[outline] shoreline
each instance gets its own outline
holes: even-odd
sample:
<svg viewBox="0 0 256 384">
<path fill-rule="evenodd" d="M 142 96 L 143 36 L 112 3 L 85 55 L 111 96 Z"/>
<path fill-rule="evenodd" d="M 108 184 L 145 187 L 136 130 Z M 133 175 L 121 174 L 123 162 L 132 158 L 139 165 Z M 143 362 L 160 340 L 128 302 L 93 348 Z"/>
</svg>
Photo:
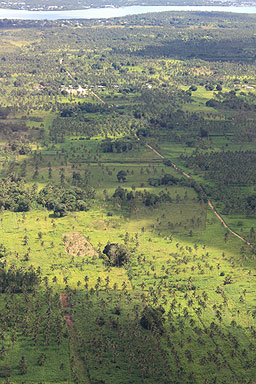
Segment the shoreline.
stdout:
<svg viewBox="0 0 256 384">
<path fill-rule="evenodd" d="M 35 11 L 29 10 L 21 10 L 5 8 L 0 8 L 0 20 L 27 20 L 35 21 L 46 20 L 50 21 L 65 20 L 104 20 L 124 17 L 167 12 L 190 12 L 188 13 L 199 12 L 210 13 L 212 12 L 251 15 L 256 15 L 256 6 L 243 6 L 239 5 L 229 6 L 215 6 L 217 5 L 203 6 L 198 5 L 194 6 L 183 5 L 181 6 L 170 5 L 166 6 L 159 5 L 155 6 L 144 6 L 134 5 L 132 6 L 110 7 L 110 6 L 99 8 L 90 8 L 66 10 L 57 11 L 53 10 L 46 11 L 42 10 Z"/>
</svg>

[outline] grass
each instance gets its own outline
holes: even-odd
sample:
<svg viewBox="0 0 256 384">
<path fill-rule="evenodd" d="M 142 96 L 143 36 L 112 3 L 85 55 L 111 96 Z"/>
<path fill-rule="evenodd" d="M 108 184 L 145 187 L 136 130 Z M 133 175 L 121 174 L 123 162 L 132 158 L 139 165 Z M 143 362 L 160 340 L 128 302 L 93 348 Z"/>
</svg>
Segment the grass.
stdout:
<svg viewBox="0 0 256 384">
<path fill-rule="evenodd" d="M 195 193 L 189 188 L 181 187 L 168 187 L 167 190 L 175 201 L 178 194 L 181 198 L 181 202 L 160 206 L 156 209 L 142 208 L 124 210 L 119 206 L 102 200 L 105 189 L 110 197 L 119 185 L 115 175 L 122 169 L 128 171 L 127 182 L 121 187 L 158 193 L 163 189 L 148 186 L 148 177 L 161 177 L 165 172 L 178 176 L 174 170 L 161 164 L 155 154 L 143 147 L 137 146 L 132 152 L 117 154 L 106 154 L 100 152 L 94 164 L 92 162 L 101 141 L 100 136 L 82 143 L 77 140 L 66 139 L 65 143 L 57 146 L 57 150 L 63 149 L 71 154 L 71 144 L 76 154 L 84 156 L 88 163 L 76 164 L 74 169 L 64 166 L 66 179 L 70 178 L 74 170 L 82 172 L 90 171 L 90 184 L 96 188 L 99 201 L 92 204 L 89 212 L 71 214 L 61 219 L 51 218 L 46 210 L 34 210 L 25 214 L 6 212 L 2 214 L 1 229 L 1 240 L 11 253 L 7 261 L 7 266 L 13 264 L 26 268 L 30 265 L 41 268 L 42 276 L 47 276 L 49 283 L 56 292 L 65 290 L 66 280 L 71 288 L 80 291 L 79 296 L 83 301 L 83 293 L 79 286 L 84 284 L 84 277 L 88 275 L 89 287 L 95 287 L 99 277 L 103 282 L 108 276 L 111 289 L 116 283 L 120 289 L 124 282 L 133 299 L 142 309 L 143 303 L 138 298 L 142 282 L 146 285 L 145 294 L 166 276 L 164 266 L 168 265 L 174 273 L 167 277 L 168 286 L 178 290 L 174 297 L 181 306 L 175 315 L 176 318 L 186 305 L 184 298 L 184 289 L 191 274 L 196 284 L 196 290 L 199 295 L 206 291 L 209 298 L 202 319 L 208 327 L 215 318 L 213 306 L 221 305 L 220 295 L 216 293 L 217 285 L 223 286 L 224 277 L 220 277 L 221 272 L 225 275 L 232 275 L 234 283 L 225 287 L 225 293 L 228 297 L 228 305 L 223 314 L 222 326 L 229 328 L 230 321 L 234 319 L 241 328 L 234 329 L 243 345 L 243 333 L 253 321 L 247 314 L 247 310 L 253 310 L 253 291 L 249 270 L 242 264 L 251 266 L 252 261 L 242 260 L 239 251 L 241 242 L 231 236 L 225 244 L 224 239 L 225 230 L 211 212 L 197 202 Z M 127 231 L 131 239 L 128 243 L 131 248 L 136 247 L 129 269 L 108 269 L 98 257 L 91 259 L 85 255 L 72 257 L 66 253 L 63 241 L 64 234 L 73 232 L 79 233 L 90 241 L 95 249 L 102 248 L 108 242 L 123 242 Z M 48 181 L 48 159 L 52 164 L 52 182 L 59 182 L 59 168 L 63 167 L 54 153 L 47 150 L 42 152 L 45 157 L 40 171 L 41 187 Z M 53 365 L 48 365 L 38 371 L 46 383 L 49 379 L 62 382 L 62 378 L 55 363 L 55 350 L 52 346 L 49 351 L 49 359 Z M 161 153 L 181 165 L 179 157 L 184 149 L 181 144 L 166 143 L 159 148 Z M 77 331 L 87 334 L 87 327 L 95 327 L 93 315 L 88 324 L 80 322 L 82 314 L 78 303 L 77 313 L 74 317 Z M 97 379 L 109 375 L 114 382 L 118 383 L 126 370 L 125 365 L 120 374 L 115 375 L 113 368 L 109 368 L 109 373 L 102 371 L 96 374 L 95 367 L 90 368 Z M 198 362 L 203 352 L 197 345 L 193 335 L 192 349 L 198 357 L 195 367 L 197 377 L 207 374 Z M 19 343 L 16 351 L 11 359 L 14 369 L 13 379 L 19 382 L 19 376 L 17 372 L 17 360 L 20 355 Z M 240 307 L 239 299 L 246 288 L 246 307 L 238 314 L 236 308 Z M 29 365 L 33 367 L 35 362 L 28 357 L 33 355 L 33 348 L 26 346 Z M 181 336 L 183 340 L 192 336 L 187 330 L 183 335 L 175 336 L 177 347 Z M 27 174 L 28 186 L 33 183 L 32 175 L 33 171 L 29 165 Z M 202 220 L 199 226 L 193 228 L 191 221 L 199 218 L 202 210 Z M 29 246 L 31 250 L 28 261 L 22 261 Z M 136 261 L 138 257 L 146 257 L 146 262 L 142 265 Z M 210 341 L 206 338 L 205 352 L 211 350 Z M 23 239 L 26 233 L 29 239 L 28 247 L 23 245 Z M 160 295 L 160 301 L 168 314 L 170 302 L 164 305 Z M 42 116 L 47 124 L 51 124 L 51 116 Z M 132 380 L 139 382 L 141 375 L 137 372 Z M 43 246 L 37 235 L 40 231 L 43 235 Z M 134 236 L 138 236 L 139 245 L 135 247 Z M 241 267 L 235 267 L 233 260 L 241 262 Z M 184 365 L 189 371 L 189 365 L 183 356 Z M 210 264 L 198 270 L 198 264 Z M 206 368 L 214 375 L 214 366 Z M 230 222 L 235 224 L 238 218 L 234 217 Z M 192 153 L 193 149 L 187 148 L 187 154 Z M 184 196 L 187 191 L 188 200 L 184 200 Z M 194 255 L 195 244 L 199 248 Z M 120 366 L 125 358 L 121 355 Z M 33 377 L 33 373 L 29 372 L 27 377 Z M 56 275 L 57 283 L 52 282 Z M 193 311 L 192 318 L 197 319 Z M 183 266 L 184 257 L 187 263 Z M 230 377 L 227 371 L 224 376 Z M 88 361 L 93 360 L 92 354 Z M 113 216 L 107 216 L 109 211 Z M 139 338 L 135 344 L 140 344 Z M 227 346 L 222 346 L 226 352 Z M 45 371 L 50 372 L 48 377 Z M 110 331 L 107 327 L 106 334 Z M 192 230 L 192 236 L 188 233 Z"/>
<path fill-rule="evenodd" d="M 181 359 L 187 376 L 193 372 L 196 382 L 207 374 L 214 378 L 216 363 L 210 362 L 204 367 L 199 363 L 208 351 L 214 352 L 215 346 L 206 334 L 202 336 L 204 345 L 199 347 L 196 334 L 188 326 L 188 319 L 184 332 L 179 329 L 180 316 L 185 308 L 189 308 L 189 319 L 193 319 L 199 328 L 205 327 L 209 329 L 211 323 L 216 321 L 216 309 L 221 308 L 222 319 L 220 325 L 225 341 L 216 333 L 214 339 L 221 351 L 221 357 L 226 356 L 238 378 L 244 375 L 244 371 L 238 368 L 239 357 L 231 361 L 228 356 L 230 346 L 227 337 L 229 331 L 239 340 L 240 350 L 247 349 L 250 336 L 248 326 L 254 325 L 254 319 L 247 313 L 254 310 L 254 289 L 251 283 L 253 278 L 239 252 L 241 241 L 230 237 L 225 244 L 224 239 L 225 230 L 211 211 L 197 203 L 195 193 L 189 188 L 173 186 L 167 188 L 174 200 L 178 194 L 182 202 L 159 206 L 156 210 L 140 207 L 131 210 L 104 200 L 100 190 L 107 189 L 109 197 L 118 184 L 114 173 L 121 169 L 133 170 L 133 178 L 121 186 L 131 189 L 132 183 L 139 191 L 141 182 L 145 184 L 144 188 L 155 193 L 162 189 L 148 186 L 147 180 L 151 175 L 158 176 L 171 169 L 159 164 L 154 165 L 155 171 L 147 164 L 142 166 L 137 155 L 138 164 L 113 164 L 108 165 L 113 172 L 111 176 L 102 170 L 103 163 L 90 165 L 91 181 L 98 191 L 97 197 L 100 201 L 92 203 L 89 211 L 71 214 L 63 218 L 51 218 L 46 210 L 34 210 L 25 214 L 9 212 L 2 213 L 1 228 L 1 240 L 10 252 L 7 261 L 7 267 L 13 264 L 26 268 L 30 265 L 41 269 L 41 274 L 46 277 L 55 292 L 64 291 L 67 284 L 73 290 L 77 291 L 78 296 L 71 296 L 72 308 L 71 312 L 75 326 L 74 331 L 75 339 L 70 338 L 70 347 L 77 350 L 85 369 L 86 375 L 96 380 L 104 380 L 111 383 L 150 382 L 145 373 L 138 365 L 132 365 L 128 351 L 124 352 L 123 347 L 127 342 L 134 351 L 140 346 L 144 337 L 148 338 L 145 347 L 153 350 L 157 356 L 167 350 L 166 341 L 162 340 L 161 345 L 155 344 L 154 337 L 139 328 L 136 318 L 130 319 L 133 306 L 140 312 L 145 304 L 140 293 L 144 292 L 147 302 L 165 307 L 166 317 L 170 310 L 171 303 L 175 299 L 175 308 L 172 312 L 172 326 L 177 329 L 171 340 Z M 66 252 L 63 239 L 67 233 L 79 233 L 92 244 L 95 250 L 102 249 L 107 242 L 125 242 L 133 250 L 131 262 L 127 268 L 108 268 L 98 256 L 80 255 L 71 255 Z M 30 369 L 27 374 L 28 380 L 36 381 L 34 368 L 36 364 L 34 350 L 27 341 L 19 338 L 12 357 L 8 356 L 5 360 L 11 362 L 13 369 L 12 379 L 18 383 L 23 380 L 17 372 L 17 362 L 21 355 L 21 346 L 23 345 Z M 40 381 L 63 382 L 63 372 L 59 373 L 56 356 L 60 350 L 51 345 L 47 351 L 47 363 L 41 370 L 35 369 Z M 146 359 L 145 365 L 151 374 L 159 376 L 158 382 L 166 382 L 162 374 L 166 371 L 165 364 L 175 365 L 173 358 L 169 353 L 167 359 L 160 363 L 158 370 L 150 372 L 150 366 L 156 362 L 144 350 L 139 354 L 138 359 Z M 207 292 L 206 306 L 199 320 L 196 311 L 197 306 L 187 307 L 189 298 L 184 298 L 189 278 L 195 287 L 197 299 L 193 298 L 193 291 L 189 292 L 189 296 L 196 305 L 203 292 Z M 88 280 L 88 290 L 99 284 L 99 295 L 94 298 L 92 308 L 83 289 L 85 275 Z M 108 339 L 117 346 L 118 355 L 112 353 L 107 343 L 102 363 L 97 356 Z M 188 361 L 184 350 L 179 342 L 186 343 L 187 339 L 191 340 L 189 345 L 193 355 L 193 369 Z M 113 306 L 121 306 L 118 332 L 113 327 Z M 223 288 L 228 304 L 224 308 L 221 295 L 215 292 L 218 285 Z M 229 381 L 233 377 L 228 367 L 221 369 L 221 375 Z M 112 304 L 107 305 L 106 310 L 99 307 L 101 299 L 107 296 Z M 202 221 L 198 228 L 192 226 L 191 219 L 199 219 L 202 210 Z M 226 275 L 232 275 L 233 284 L 222 286 Z M 63 360 L 68 361 L 67 343 L 62 345 Z M 99 316 L 108 319 L 102 331 L 102 326 L 97 325 Z M 240 299 L 246 289 L 246 305 L 240 306 Z M 131 301 L 125 298 L 122 287 L 124 283 Z M 28 237 L 28 245 L 22 245 L 25 233 Z M 149 294 L 152 289 L 157 292 L 162 291 L 156 297 Z M 237 325 L 234 329 L 229 328 L 232 320 L 236 321 Z M 30 249 L 28 261 L 24 261 L 24 254 Z M 96 339 L 94 348 L 92 348 L 92 333 Z M 57 180 L 57 171 L 53 170 L 53 180 Z M 105 288 L 105 280 L 109 278 L 109 288 Z M 144 148 L 141 152 L 141 158 L 145 159 Z M 100 346 L 97 338 L 105 340 Z M 131 370 L 131 376 L 126 376 L 127 370 Z M 245 375 L 253 375 L 250 369 Z M 91 150 L 96 148 L 92 141 Z M 125 332 L 121 339 L 119 332 Z M 188 233 L 193 227 L 192 236 Z M 142 176 L 140 168 L 145 169 Z M 81 340 L 75 338 L 82 334 Z M 42 239 L 37 235 L 42 232 Z M 186 191 L 188 198 L 184 199 Z M 172 223 L 171 230 L 168 222 Z M 113 291 L 115 284 L 117 291 Z M 126 325 L 129 318 L 130 325 Z M 132 340 L 129 334 L 134 335 Z"/>
<path fill-rule="evenodd" d="M 129 135 L 132 122 L 138 127 L 148 124 L 147 115 L 140 121 L 133 119 L 133 109 L 145 101 L 140 87 L 129 94 L 122 93 L 122 87 L 138 85 L 145 86 L 146 81 L 152 81 L 153 89 L 164 84 L 177 85 L 177 89 L 188 90 L 192 72 L 198 82 L 213 74 L 211 67 L 219 68 L 217 64 L 200 63 L 199 68 L 191 67 L 188 62 L 161 58 L 161 63 L 156 60 L 132 57 L 129 67 L 119 54 L 123 69 L 129 72 L 129 81 L 111 68 L 111 84 L 104 91 L 94 88 L 108 104 L 122 107 L 120 116 L 113 115 L 85 114 L 88 124 L 95 124 L 95 135 L 88 140 L 78 140 L 88 135 L 69 130 L 62 141 L 51 142 L 49 135 L 54 119 L 58 117 L 54 103 L 97 102 L 93 97 L 78 99 L 41 93 L 37 95 L 30 91 L 39 78 L 47 84 L 48 78 L 43 66 L 39 75 L 24 77 L 27 88 L 25 97 L 19 96 L 19 104 L 26 107 L 29 99 L 30 119 L 26 120 L 32 154 L 25 157 L 8 153 L 9 160 L 16 160 L 11 169 L 19 174 L 26 159 L 26 188 L 37 182 L 39 191 L 50 182 L 60 184 L 60 174 L 63 167 L 66 185 L 72 184 L 73 172 L 80 172 L 82 179 L 81 188 L 88 184 L 96 189 L 96 198 L 91 201 L 88 212 L 71 212 L 63 218 L 57 218 L 50 212 L 34 203 L 31 212 L 21 213 L 6 211 L 0 213 L 0 241 L 7 249 L 8 255 L 2 259 L 7 269 L 15 267 L 27 271 L 32 266 L 40 276 L 41 282 L 33 293 L 27 292 L 0 295 L 0 351 L 6 350 L 4 357 L 0 356 L 0 367 L 6 365 L 11 367 L 10 383 L 17 384 L 26 383 L 141 384 L 194 383 L 240 383 L 255 382 L 255 282 L 255 255 L 247 248 L 241 251 L 243 243 L 231 234 L 226 238 L 226 230 L 206 204 L 201 202 L 193 189 L 183 184 L 153 187 L 148 182 L 148 178 L 160 178 L 166 173 L 181 177 L 173 168 L 165 166 L 158 156 L 134 139 L 133 150 L 123 153 L 102 153 L 101 146 L 105 133 L 113 139 Z M 151 143 L 167 158 L 172 160 L 201 183 L 206 182 L 203 175 L 186 169 L 180 155 L 192 155 L 195 149 L 210 151 L 254 149 L 253 143 L 242 144 L 235 142 L 236 129 L 227 131 L 232 136 L 212 136 L 203 149 L 203 142 L 196 139 L 199 133 L 192 133 L 196 143 L 193 148 L 168 138 L 161 141 L 161 131 Z M 93 82 L 89 75 L 91 64 L 102 58 L 102 70 L 95 69 L 93 81 L 99 85 L 109 66 L 108 57 L 94 47 L 83 49 L 83 58 L 78 58 L 79 46 L 72 47 L 71 34 L 65 49 L 67 64 L 78 61 L 84 65 L 84 82 Z M 205 106 L 205 102 L 214 97 L 214 92 L 206 91 L 204 86 L 200 86 L 192 95 L 192 102 L 181 106 L 184 112 L 202 113 L 206 120 L 220 122 L 228 117 L 233 118 L 233 110 L 222 113 Z M 137 199 L 131 203 L 113 200 L 112 195 L 118 186 L 134 192 L 168 193 L 173 201 L 148 208 Z M 130 250 L 131 256 L 128 264 L 119 268 L 108 266 L 101 254 L 107 242 L 125 244 Z M 163 320 L 165 333 L 157 329 L 145 330 L 140 323 L 145 306 L 164 309 Z M 21 75 L 13 64 L 9 77 L 4 78 L 1 101 L 4 106 L 18 92 L 12 84 Z M 240 233 L 248 233 L 255 219 L 240 215 L 225 216 L 226 222 Z M 1 49 L 29 51 L 24 41 L 13 30 L 13 41 L 5 42 Z M 24 355 L 29 369 L 25 375 L 20 375 L 19 362 Z M 58 57 L 64 52 L 58 47 L 47 51 L 47 58 Z M 121 170 L 127 171 L 127 181 L 121 184 L 117 181 L 117 173 Z M 55 86 L 72 82 L 59 72 Z M 233 78 L 226 77 L 223 91 L 233 90 Z M 178 133 L 189 139 L 191 131 L 180 128 Z M 67 306 L 60 306 L 60 295 L 67 295 Z M 21 119 L 27 113 L 19 111 L 9 117 Z M 41 367 L 38 363 L 38 358 L 43 352 L 47 359 Z M 149 32 L 148 40 L 157 39 L 157 33 Z M 39 131 L 43 127 L 45 138 L 39 140 Z M 50 111 L 42 111 L 44 103 L 50 106 Z M 33 178 L 37 162 L 39 175 Z M 0 384 L 6 384 L 6 378 L 0 376 Z M 1 147 L 8 140 L 1 137 Z M 113 84 L 119 84 L 119 91 L 113 88 Z M 96 124 L 102 124 L 100 135 Z M 35 122 L 34 117 L 40 117 L 43 121 Z M 38 57 L 43 53 L 37 47 Z M 73 63 L 71 73 L 76 75 Z M 77 80 L 83 79 L 81 71 Z M 59 344 L 56 337 L 61 332 Z M 49 179 L 49 167 L 53 169 Z M 37 343 L 33 339 L 38 332 Z M 93 58 L 86 57 L 89 51 Z M 2 163 L 4 172 L 7 164 Z M 116 127 L 112 120 L 117 120 Z"/>
<path fill-rule="evenodd" d="M 10 302 L 7 296 L 2 294 L 1 303 L 1 312 L 4 314 L 8 304 L 9 316 L 9 328 L 3 334 L 2 340 L 5 352 L 1 355 L 0 372 L 0 382 L 6 382 L 1 379 L 3 377 L 1 368 L 5 367 L 9 367 L 11 375 L 11 383 L 35 382 L 38 382 L 38 377 L 45 382 L 67 383 L 71 383 L 70 356 L 70 349 L 67 337 L 65 326 L 61 324 L 62 316 L 55 303 L 49 304 L 49 295 L 46 301 L 46 296 L 39 291 L 32 294 L 27 294 L 25 302 L 23 294 L 15 294 Z M 57 345 L 56 338 L 56 331 L 53 321 L 60 322 L 60 329 L 63 335 L 61 343 Z M 27 369 L 25 373 L 21 374 L 19 366 L 22 355 L 25 358 Z M 39 365 L 38 358 L 43 354 L 45 358 L 45 364 Z M 54 312 L 52 319 L 47 312 L 49 305 Z M 38 336 L 37 339 L 32 338 L 30 332 Z M 35 328 L 40 329 L 39 333 L 35 332 Z M 48 340 L 46 344 L 45 337 L 48 334 Z M 5 321 L 1 326 L 4 328 Z M 62 368 L 59 367 L 63 364 Z M 15 317 L 15 323 L 13 322 Z"/>
</svg>

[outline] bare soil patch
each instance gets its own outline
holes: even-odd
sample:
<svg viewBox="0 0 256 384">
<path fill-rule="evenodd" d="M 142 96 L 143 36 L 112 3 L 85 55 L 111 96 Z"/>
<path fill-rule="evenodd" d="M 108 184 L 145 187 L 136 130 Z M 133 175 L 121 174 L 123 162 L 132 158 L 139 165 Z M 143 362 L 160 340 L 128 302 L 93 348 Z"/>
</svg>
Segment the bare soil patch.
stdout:
<svg viewBox="0 0 256 384">
<path fill-rule="evenodd" d="M 68 314 L 64 314 L 64 318 L 66 323 L 66 325 L 68 328 L 72 328 L 73 326 L 73 322 L 71 317 L 72 316 Z"/>
<path fill-rule="evenodd" d="M 61 294 L 60 297 L 61 304 L 63 308 L 70 308 L 70 307 L 67 296 L 66 294 Z"/>
<path fill-rule="evenodd" d="M 67 254 L 74 256 L 89 256 L 91 257 L 97 254 L 97 253 L 88 240 L 80 233 L 75 232 L 73 233 L 64 234 L 63 237 L 65 240 L 65 250 Z"/>
<path fill-rule="evenodd" d="M 69 303 L 68 298 L 66 294 L 61 294 L 60 297 L 61 304 L 64 309 L 66 309 L 71 308 Z M 73 328 L 73 321 L 71 315 L 66 312 L 65 312 L 63 316 L 67 327 L 69 328 Z"/>
</svg>

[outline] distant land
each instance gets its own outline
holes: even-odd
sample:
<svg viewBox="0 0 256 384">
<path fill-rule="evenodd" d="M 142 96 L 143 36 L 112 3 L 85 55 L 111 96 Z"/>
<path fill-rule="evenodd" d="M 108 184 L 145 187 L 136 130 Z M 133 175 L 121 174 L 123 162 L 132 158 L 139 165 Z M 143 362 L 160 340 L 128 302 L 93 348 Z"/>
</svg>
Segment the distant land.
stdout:
<svg viewBox="0 0 256 384">
<path fill-rule="evenodd" d="M 0 0 L 0 8 L 8 8 L 13 9 L 37 11 L 54 10 L 65 10 L 89 8 L 106 7 L 117 7 L 137 5 L 151 6 L 156 5 L 154 6 L 173 5 L 221 5 L 226 6 L 230 5 L 245 6 L 252 6 L 256 4 L 256 0 L 247 1 L 233 0 L 110 0 L 47 0 L 26 0 L 22 1 L 10 0 Z"/>
</svg>

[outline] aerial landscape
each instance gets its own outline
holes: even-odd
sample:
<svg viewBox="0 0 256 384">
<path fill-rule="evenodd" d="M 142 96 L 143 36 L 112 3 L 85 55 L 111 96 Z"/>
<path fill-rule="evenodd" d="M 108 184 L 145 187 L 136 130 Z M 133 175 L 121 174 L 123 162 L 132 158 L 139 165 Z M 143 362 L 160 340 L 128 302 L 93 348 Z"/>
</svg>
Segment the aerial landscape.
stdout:
<svg viewBox="0 0 256 384">
<path fill-rule="evenodd" d="M 137 0 L 129 5 L 209 5 L 207 11 L 154 12 L 118 17 L 84 19 L 16 18 L 0 16 L 0 384 L 256 384 L 256 33 L 256 4 L 226 1 L 213 3 L 223 7 L 223 12 L 210 11 L 211 1 L 150 1 L 144 3 Z M 0 7 L 16 12 L 71 10 L 112 5 L 100 0 L 95 2 L 26 0 L 18 2 L 6 0 Z M 115 7 L 129 6 L 128 0 L 116 1 Z M 243 13 L 233 13 L 230 6 L 242 7 Z M 252 11 L 244 14 L 246 5 Z"/>
</svg>

